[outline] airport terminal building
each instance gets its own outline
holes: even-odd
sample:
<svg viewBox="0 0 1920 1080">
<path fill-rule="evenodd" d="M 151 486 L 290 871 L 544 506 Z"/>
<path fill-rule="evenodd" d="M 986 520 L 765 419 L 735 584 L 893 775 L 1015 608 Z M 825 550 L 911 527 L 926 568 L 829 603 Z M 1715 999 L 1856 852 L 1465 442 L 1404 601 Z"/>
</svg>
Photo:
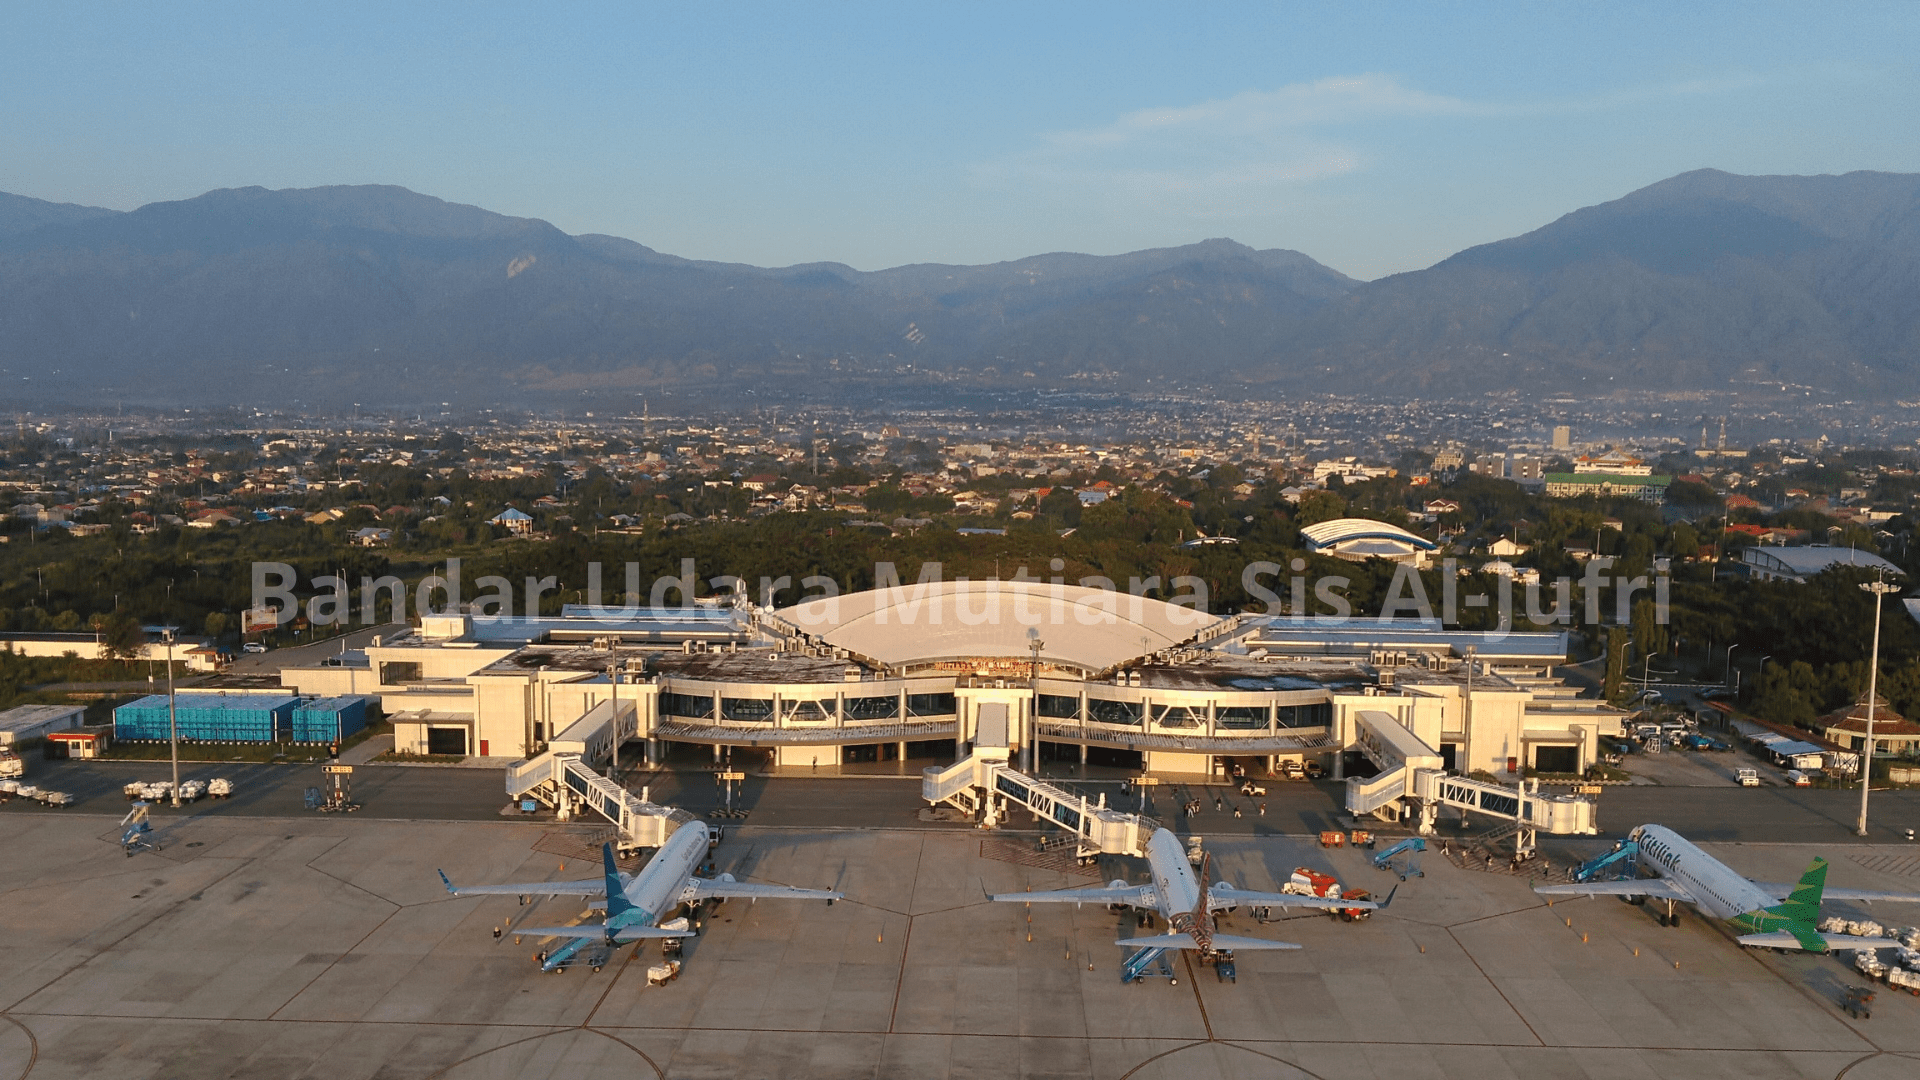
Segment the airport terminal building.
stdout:
<svg viewBox="0 0 1920 1080">
<path fill-rule="evenodd" d="M 1620 732 L 1621 712 L 1580 696 L 1552 674 L 1567 659 L 1565 633 L 1482 634 L 1408 621 L 1322 624 L 1261 615 L 1221 617 L 1143 597 L 1040 581 L 940 583 L 876 590 L 776 610 L 740 603 L 623 612 L 572 607 L 553 617 L 427 616 L 418 629 L 312 667 L 284 669 L 283 683 L 304 696 L 377 695 L 402 751 L 496 758 L 504 763 L 553 748 L 604 757 L 615 734 L 652 760 L 731 760 L 800 767 L 897 761 L 934 764 L 966 754 L 984 717 L 1005 718 L 1010 745 L 1029 762 L 1098 765 L 1151 772 L 1216 775 L 1236 764 L 1257 775 L 1291 762 L 1315 762 L 1336 778 L 1357 762 L 1358 712 L 1387 713 L 1439 752 L 1448 767 L 1510 778 L 1523 769 L 1578 774 L 1599 759 L 1599 737 Z"/>
</svg>

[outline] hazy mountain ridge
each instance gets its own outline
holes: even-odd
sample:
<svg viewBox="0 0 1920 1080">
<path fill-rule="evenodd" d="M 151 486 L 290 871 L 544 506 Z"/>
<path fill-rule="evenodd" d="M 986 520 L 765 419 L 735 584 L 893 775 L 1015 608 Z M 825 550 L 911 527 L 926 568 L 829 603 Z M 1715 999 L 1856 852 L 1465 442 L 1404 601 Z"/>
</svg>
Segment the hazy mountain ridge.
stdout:
<svg viewBox="0 0 1920 1080">
<path fill-rule="evenodd" d="M 1722 389 L 1744 382 L 1819 383 L 1847 391 L 1915 387 L 1920 349 L 1920 176 L 1872 173 L 1827 177 L 1742 177 L 1706 169 L 1662 181 L 1609 203 L 1577 210 L 1534 232 L 1465 250 L 1428 269 L 1368 283 L 1306 321 L 1294 343 L 1309 364 L 1269 365 L 1267 377 L 1285 382 L 1303 366 L 1346 365 L 1359 386 L 1383 386 L 1412 378 L 1429 391 L 1484 389 L 1520 378 L 1547 380 L 1542 389 L 1601 390 L 1631 385 L 1663 389 Z"/>
<path fill-rule="evenodd" d="M 1742 177 L 1703 169 L 1669 179 L 1509 239 L 1469 248 L 1427 269 L 1361 284 L 1292 250 L 1259 251 L 1225 239 L 1110 256 L 1053 253 L 982 266 L 918 264 L 868 272 L 830 262 L 771 268 L 679 258 L 615 236 L 570 236 L 539 219 L 510 217 L 389 186 L 225 190 L 121 213 L 0 195 L 0 382 L 24 395 L 136 397 L 171 403 L 397 401 L 513 402 L 529 394 L 638 393 L 659 386 L 730 393 L 852 394 L 930 377 L 1048 386 L 1093 376 L 1127 385 L 1147 379 L 1436 395 L 1518 385 L 1598 393 L 1627 386 L 1711 390 L 1754 379 L 1906 391 L 1920 385 L 1920 176 L 1876 173 L 1813 177 Z"/>
<path fill-rule="evenodd" d="M 118 211 L 69 203 L 58 203 L 0 192 L 0 239 L 51 225 L 65 224 L 118 214 Z"/>
</svg>

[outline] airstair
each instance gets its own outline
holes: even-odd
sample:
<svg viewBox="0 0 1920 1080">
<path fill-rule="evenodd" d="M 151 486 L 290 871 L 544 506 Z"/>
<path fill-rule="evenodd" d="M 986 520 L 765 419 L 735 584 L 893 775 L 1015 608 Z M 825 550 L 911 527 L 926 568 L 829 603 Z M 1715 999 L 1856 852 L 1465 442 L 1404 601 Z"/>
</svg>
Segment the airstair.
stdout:
<svg viewBox="0 0 1920 1080">
<path fill-rule="evenodd" d="M 1539 830 L 1558 835 L 1592 835 L 1597 833 L 1594 802 L 1577 796 L 1542 794 L 1537 780 L 1514 787 L 1447 774 L 1439 753 L 1389 714 L 1375 709 L 1356 712 L 1355 746 L 1381 771 L 1372 778 L 1349 778 L 1346 783 L 1346 809 L 1351 813 L 1395 821 L 1409 805 L 1417 812 L 1417 833 L 1434 836 L 1438 810 L 1442 805 L 1462 810 L 1463 821 L 1470 812 L 1497 818 L 1511 825 L 1504 834 L 1518 834 L 1516 849 L 1523 853 L 1532 853 Z"/>
<path fill-rule="evenodd" d="M 618 846 L 622 851 L 661 846 L 680 825 L 696 819 L 684 810 L 660 805 L 637 797 L 609 778 L 594 771 L 576 752 L 549 752 L 508 767 L 504 783 L 508 795 L 516 800 L 531 798 L 556 810 L 559 820 L 567 820 L 581 810 L 592 810 L 616 825 Z"/>
<path fill-rule="evenodd" d="M 1167 978 L 1172 985 L 1177 985 L 1177 978 L 1169 960 L 1169 955 L 1176 950 L 1164 947 L 1143 947 L 1136 950 L 1122 962 L 1122 983 L 1126 984 L 1150 977 Z"/>
<path fill-rule="evenodd" d="M 1603 873 L 1607 875 L 1607 880 L 1626 879 L 1637 875 L 1637 862 L 1638 844 L 1633 841 L 1622 841 L 1612 850 L 1580 865 L 1571 875 L 1572 880 L 1579 883 L 1585 883 L 1601 879 Z"/>
<path fill-rule="evenodd" d="M 1148 838 L 1160 827 L 1156 819 L 1106 809 L 1104 793 L 1095 802 L 1009 768 L 1009 751 L 1004 747 L 977 747 L 969 756 L 946 767 L 934 767 L 923 770 L 923 796 L 931 805 L 950 804 L 976 817 L 982 826 L 990 829 L 1006 819 L 1013 806 L 1019 806 L 1067 831 L 1074 839 L 1077 855 L 1083 859 L 1104 853 L 1144 856 Z"/>
</svg>

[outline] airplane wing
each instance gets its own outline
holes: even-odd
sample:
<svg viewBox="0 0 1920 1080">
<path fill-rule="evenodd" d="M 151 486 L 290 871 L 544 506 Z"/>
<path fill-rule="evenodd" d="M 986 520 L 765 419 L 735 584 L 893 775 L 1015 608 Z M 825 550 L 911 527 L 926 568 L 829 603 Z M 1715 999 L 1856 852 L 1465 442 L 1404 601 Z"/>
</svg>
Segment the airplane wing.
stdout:
<svg viewBox="0 0 1920 1080">
<path fill-rule="evenodd" d="M 1084 904 L 1127 904 L 1137 908 L 1154 909 L 1157 902 L 1155 891 L 1151 885 L 1128 885 L 1117 881 L 1103 887 L 1072 888 L 1040 892 L 997 894 L 990 895 L 989 899 L 996 902 L 1050 902 Z"/>
<path fill-rule="evenodd" d="M 745 883 L 734 880 L 730 874 L 723 874 L 713 879 L 691 878 L 690 887 L 691 899 L 730 898 L 808 899 L 832 901 L 843 898 L 844 894 L 838 891 L 806 889 L 782 885 L 769 885 Z"/>
<path fill-rule="evenodd" d="M 1811 932 L 1804 939 L 1789 931 L 1743 935 L 1737 938 L 1740 944 L 1784 949 L 1796 949 L 1819 952 L 1835 949 L 1873 950 L 1897 946 L 1899 942 L 1888 938 L 1872 938 Z M 1825 948 L 1813 948 L 1821 944 Z"/>
<path fill-rule="evenodd" d="M 1299 944 L 1231 935 L 1214 934 L 1211 938 L 1214 948 L 1232 951 L 1265 949 L 1270 950 L 1296 950 L 1302 948 Z M 1192 935 L 1182 933 L 1148 937 L 1116 940 L 1116 945 L 1140 948 L 1166 948 L 1197 949 L 1198 945 Z"/>
<path fill-rule="evenodd" d="M 1824 888 L 1822 895 L 1823 899 L 1851 900 L 1869 903 L 1878 902 L 1920 903 L 1920 894 L 1837 888 L 1829 886 Z M 1785 901 L 1799 885 L 1794 883 L 1763 882 L 1755 881 L 1755 885 L 1781 901 Z"/>
<path fill-rule="evenodd" d="M 1209 906 L 1215 910 L 1243 905 L 1257 907 L 1308 908 L 1326 910 L 1375 910 L 1386 906 L 1386 902 L 1378 902 L 1371 900 L 1344 900 L 1308 895 L 1262 892 L 1237 889 L 1219 882 L 1209 889 Z"/>
<path fill-rule="evenodd" d="M 485 895 L 553 896 L 557 895 L 605 897 L 606 885 L 603 878 L 566 882 L 550 882 L 456 887 L 442 870 L 438 872 L 449 893 L 456 896 Z"/>
<path fill-rule="evenodd" d="M 1647 878 L 1643 879 L 1533 886 L 1533 892 L 1548 896 L 1575 895 L 1584 896 L 1641 896 L 1695 903 L 1695 897 L 1669 879 Z"/>
<path fill-rule="evenodd" d="M 607 938 L 607 928 L 602 924 L 588 924 L 565 927 L 547 927 L 515 928 L 515 936 L 575 938 L 602 940 Z M 645 939 L 682 938 L 696 936 L 693 930 L 667 930 L 651 926 L 629 926 L 616 928 L 611 938 L 618 943 Z"/>
</svg>

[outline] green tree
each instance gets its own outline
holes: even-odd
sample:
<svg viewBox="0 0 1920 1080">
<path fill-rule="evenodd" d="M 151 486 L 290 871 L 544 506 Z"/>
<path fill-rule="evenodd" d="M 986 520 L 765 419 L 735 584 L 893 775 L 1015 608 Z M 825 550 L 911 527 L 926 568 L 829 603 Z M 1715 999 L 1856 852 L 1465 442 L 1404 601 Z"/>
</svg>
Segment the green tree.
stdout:
<svg viewBox="0 0 1920 1080">
<path fill-rule="evenodd" d="M 100 635 L 103 658 L 127 661 L 138 658 L 147 644 L 146 634 L 139 620 L 129 613 L 117 612 L 110 615 L 96 616 L 93 622 L 93 629 Z"/>
</svg>

